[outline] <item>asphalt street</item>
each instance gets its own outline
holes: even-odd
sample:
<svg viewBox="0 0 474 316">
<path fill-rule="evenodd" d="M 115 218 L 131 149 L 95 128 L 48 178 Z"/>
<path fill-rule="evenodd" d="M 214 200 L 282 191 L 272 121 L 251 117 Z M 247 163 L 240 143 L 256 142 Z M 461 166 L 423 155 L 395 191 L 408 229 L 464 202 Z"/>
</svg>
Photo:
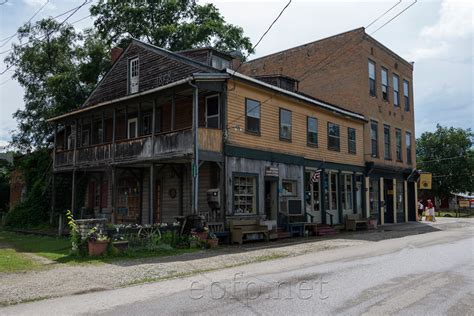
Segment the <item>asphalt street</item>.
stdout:
<svg viewBox="0 0 474 316">
<path fill-rule="evenodd" d="M 473 227 L 471 223 L 460 228 L 373 242 L 354 247 L 331 250 L 294 257 L 263 262 L 182 278 L 109 291 L 91 293 L 12 306 L 0 310 L 1 315 L 43 314 L 48 315 L 83 314 L 129 315 L 209 314 L 281 315 L 302 314 L 380 315 L 385 314 L 422 315 L 474 315 L 474 248 Z"/>
</svg>

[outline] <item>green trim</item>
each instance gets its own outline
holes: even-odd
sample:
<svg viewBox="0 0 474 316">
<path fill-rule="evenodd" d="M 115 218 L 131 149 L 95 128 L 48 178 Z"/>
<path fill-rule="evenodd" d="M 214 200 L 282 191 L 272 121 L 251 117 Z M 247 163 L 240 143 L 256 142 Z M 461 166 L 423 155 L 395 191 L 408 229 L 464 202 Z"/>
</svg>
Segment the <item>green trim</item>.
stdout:
<svg viewBox="0 0 474 316">
<path fill-rule="evenodd" d="M 260 215 L 259 210 L 260 203 L 259 196 L 259 174 L 257 173 L 237 172 L 232 172 L 232 182 L 231 186 L 232 192 L 232 214 L 234 215 L 235 206 L 234 189 L 235 178 L 238 177 L 254 177 L 256 180 L 256 202 L 255 200 L 256 208 L 256 213 L 254 214 L 248 214 L 251 215 Z"/>
<path fill-rule="evenodd" d="M 304 157 L 286 154 L 240 147 L 225 144 L 224 149 L 224 154 L 228 156 L 251 159 L 290 164 L 319 168 L 332 169 L 365 173 L 365 166 L 359 166 L 330 162 L 326 162 L 319 160 L 305 159 Z"/>
</svg>

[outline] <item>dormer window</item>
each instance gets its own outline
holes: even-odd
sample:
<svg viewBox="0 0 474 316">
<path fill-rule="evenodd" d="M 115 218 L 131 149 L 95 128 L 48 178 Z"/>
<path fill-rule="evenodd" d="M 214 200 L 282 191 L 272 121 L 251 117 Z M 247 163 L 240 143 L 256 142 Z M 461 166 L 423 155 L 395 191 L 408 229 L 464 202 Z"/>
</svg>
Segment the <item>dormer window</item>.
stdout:
<svg viewBox="0 0 474 316">
<path fill-rule="evenodd" d="M 130 94 L 139 92 L 139 60 L 138 58 L 134 58 L 129 60 L 129 92 Z"/>
<path fill-rule="evenodd" d="M 212 57 L 212 67 L 220 70 L 228 68 L 230 68 L 230 61 L 215 55 L 213 56 Z"/>
</svg>

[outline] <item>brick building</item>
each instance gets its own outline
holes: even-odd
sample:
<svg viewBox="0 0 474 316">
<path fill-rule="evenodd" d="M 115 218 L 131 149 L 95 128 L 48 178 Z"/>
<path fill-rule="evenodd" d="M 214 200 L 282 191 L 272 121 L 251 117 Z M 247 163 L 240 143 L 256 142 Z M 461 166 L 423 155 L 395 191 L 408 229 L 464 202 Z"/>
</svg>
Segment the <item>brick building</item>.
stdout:
<svg viewBox="0 0 474 316">
<path fill-rule="evenodd" d="M 415 165 L 413 82 L 413 64 L 405 60 L 367 34 L 363 27 L 246 62 L 240 68 L 240 72 L 253 77 L 279 76 L 295 78 L 298 82 L 298 90 L 302 93 L 339 105 L 347 109 L 364 115 L 367 119 L 364 129 L 364 154 L 366 170 L 365 176 L 366 200 L 365 208 L 366 214 L 376 216 L 380 223 L 394 223 L 415 219 L 416 192 Z"/>
</svg>

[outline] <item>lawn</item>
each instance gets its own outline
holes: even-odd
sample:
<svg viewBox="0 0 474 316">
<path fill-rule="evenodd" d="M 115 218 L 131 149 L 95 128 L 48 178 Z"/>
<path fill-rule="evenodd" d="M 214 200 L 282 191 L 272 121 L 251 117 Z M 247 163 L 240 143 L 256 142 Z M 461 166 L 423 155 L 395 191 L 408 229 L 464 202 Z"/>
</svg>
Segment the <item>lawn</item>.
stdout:
<svg viewBox="0 0 474 316">
<path fill-rule="evenodd" d="M 13 249 L 7 248 L 2 248 L 0 251 L 0 273 L 5 272 L 15 272 L 36 269 L 40 267 L 40 264 L 34 261 L 26 255 L 19 253 Z"/>
<path fill-rule="evenodd" d="M 124 253 L 106 257 L 78 257 L 70 254 L 71 245 L 69 239 L 62 237 L 56 237 L 29 235 L 0 230 L 0 244 L 8 245 L 13 248 L 0 249 L 0 272 L 2 272 L 2 266 L 4 266 L 4 271 L 14 271 L 40 268 L 40 265 L 27 257 L 22 252 L 34 254 L 59 263 L 76 264 L 95 264 L 126 259 L 136 259 L 154 257 L 170 256 L 199 251 L 199 249 L 178 249 L 170 248 L 156 249 L 152 251 L 148 250 L 138 250 L 134 251 L 130 250 Z"/>
</svg>

